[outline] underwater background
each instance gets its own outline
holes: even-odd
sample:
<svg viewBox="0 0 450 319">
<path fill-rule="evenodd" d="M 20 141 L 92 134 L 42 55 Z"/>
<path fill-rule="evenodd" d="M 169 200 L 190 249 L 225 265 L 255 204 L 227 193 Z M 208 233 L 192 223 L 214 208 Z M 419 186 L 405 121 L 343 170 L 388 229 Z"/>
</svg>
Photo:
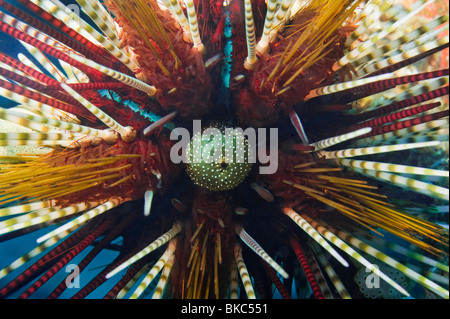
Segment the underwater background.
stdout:
<svg viewBox="0 0 450 319">
<path fill-rule="evenodd" d="M 405 297 L 382 280 L 379 288 L 367 289 L 364 284 L 371 273 L 352 264 L 349 269 L 335 269 L 344 284 L 353 298 L 432 298 L 437 297 L 398 271 L 381 263 L 368 255 L 367 259 L 377 265 L 396 282 L 411 293 L 411 297 Z M 419 216 L 448 230 L 448 201 L 443 200 L 420 194 L 380 181 L 374 181 L 380 192 L 399 206 L 410 208 L 407 212 L 414 216 Z M 438 147 L 388 153 L 381 155 L 375 155 L 370 159 L 396 163 L 431 168 L 437 170 L 448 171 L 448 139 Z M 56 224 L 19 236 L 9 238 L 3 234 L 0 243 L 0 269 L 5 268 L 18 258 L 36 247 L 36 240 L 62 224 Z M 108 265 L 119 256 L 124 239 L 121 235 L 113 240 L 99 253 L 74 282 L 75 288 L 66 289 L 59 298 L 66 299 L 72 296 L 82 287 L 91 281 Z M 230 74 L 234 72 L 225 61 L 221 68 L 217 69 L 220 74 L 215 74 L 218 83 L 213 94 L 216 104 L 228 109 L 233 108 L 233 101 L 230 97 Z M 413 244 L 377 227 L 376 231 L 382 234 L 384 241 L 394 245 L 387 248 L 382 241 L 377 248 L 404 263 L 415 263 L 414 259 L 396 251 L 395 245 L 416 251 Z M 167 210 L 172 198 L 182 194 L 184 190 L 175 187 L 163 194 L 155 195 L 151 213 L 146 222 L 157 223 Z M 29 297 L 35 299 L 47 298 L 55 288 L 60 283 L 70 274 L 73 269 L 64 267 Z M 239 193 L 238 197 L 248 204 L 249 210 L 257 210 L 269 216 L 265 211 L 274 207 L 261 200 L 250 188 L 246 189 L 241 185 L 237 188 Z M 34 59 L 17 40 L 1 32 L 0 37 L 0 51 L 13 57 L 20 52 Z M 292 298 L 312 298 L 313 292 L 305 277 L 295 276 L 290 293 Z M 103 298 L 118 282 L 126 273 L 128 269 L 124 269 L 114 277 L 106 281 L 85 297 L 91 299 Z M 337 115 L 333 112 L 328 112 L 319 117 L 309 116 L 310 121 L 303 124 L 306 132 L 311 132 L 315 129 L 328 126 Z M 280 141 L 298 138 L 297 131 L 281 121 L 273 125 L 278 125 Z M 435 267 L 431 267 L 425 272 L 448 290 L 448 274 Z M 242 49 L 238 46 L 227 48 L 232 42 L 226 34 L 228 28 L 224 27 L 223 49 L 231 64 L 237 51 Z M 122 204 L 118 209 L 121 213 L 137 210 L 144 205 L 144 198 Z M 91 245 L 71 260 L 68 265 L 76 265 L 102 240 L 103 234 Z M 257 237 L 263 237 L 263 242 L 271 242 L 270 226 L 263 225 L 264 220 L 254 217 L 249 220 L 262 225 L 259 229 L 270 229 L 267 233 L 259 233 Z M 21 274 L 24 268 L 22 266 L 0 279 L 0 288 Z M 448 47 L 436 60 L 440 67 L 448 68 Z M 35 282 L 37 277 L 7 297 L 13 299 L 17 298 Z M 139 298 L 145 298 L 151 296 L 161 275 L 160 272 L 146 291 Z M 0 106 L 7 109 L 18 104 L 0 96 Z M 443 245 L 445 251 L 438 262 L 448 265 L 448 237 L 447 243 Z M 448 178 L 432 181 L 443 187 L 448 187 Z M 441 98 L 443 110 L 448 110 L 448 95 Z M 272 287 L 272 297 L 277 300 L 282 297 L 278 291 Z M 282 256 L 289 254 L 281 248 L 271 250 Z M 367 238 L 376 238 L 379 234 L 367 230 Z M 185 174 L 178 180 L 188 185 L 189 177 Z M 217 115 L 209 118 L 215 120 L 224 112 L 222 108 Z M 14 1 L 8 1 L 11 5 L 23 6 Z M 382 96 L 376 103 L 391 98 Z M 64 5 L 73 4 L 73 1 L 64 0 Z M 189 120 L 179 121 L 188 127 Z M 337 266 L 336 260 L 330 260 L 330 264 Z M 0 223 L 10 217 L 0 217 Z M 32 259 L 29 263 L 39 259 L 41 255 Z M 87 15 L 83 13 L 82 17 L 89 21 Z M 250 261 L 248 267 L 251 268 L 254 261 Z M 420 62 L 418 68 L 422 73 L 429 70 L 420 70 Z M 93 22 L 93 27 L 101 31 Z M 8 207 L 12 202 L 0 208 Z M 52 251 L 52 246 L 45 251 Z M 48 58 L 56 63 L 56 59 Z M 140 283 L 136 281 L 135 288 Z"/>
</svg>

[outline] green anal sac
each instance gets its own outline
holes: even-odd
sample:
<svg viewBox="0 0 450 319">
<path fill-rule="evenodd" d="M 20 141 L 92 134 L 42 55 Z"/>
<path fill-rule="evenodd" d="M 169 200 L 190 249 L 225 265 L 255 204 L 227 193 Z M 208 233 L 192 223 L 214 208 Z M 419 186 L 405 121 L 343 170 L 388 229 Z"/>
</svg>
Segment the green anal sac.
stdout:
<svg viewBox="0 0 450 319">
<path fill-rule="evenodd" d="M 236 130 L 232 136 L 227 135 L 224 128 L 219 128 L 221 135 L 209 136 L 203 130 L 203 133 L 194 135 L 186 151 L 188 162 L 186 171 L 195 184 L 211 191 L 224 191 L 232 189 L 242 183 L 249 173 L 252 167 L 251 158 L 250 154 L 251 150 L 247 141 L 242 133 Z"/>
</svg>

